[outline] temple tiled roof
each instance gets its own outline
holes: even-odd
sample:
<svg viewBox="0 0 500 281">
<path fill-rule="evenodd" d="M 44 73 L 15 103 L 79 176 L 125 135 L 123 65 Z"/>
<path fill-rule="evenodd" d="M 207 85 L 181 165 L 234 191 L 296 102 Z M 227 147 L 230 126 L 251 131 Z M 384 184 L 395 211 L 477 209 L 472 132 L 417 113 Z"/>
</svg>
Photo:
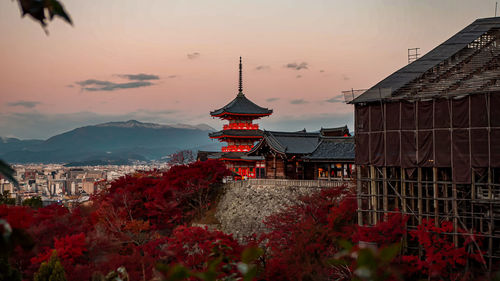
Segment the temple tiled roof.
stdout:
<svg viewBox="0 0 500 281">
<path fill-rule="evenodd" d="M 354 161 L 355 153 L 354 137 L 322 137 L 320 142 L 312 153 L 308 155 L 303 157 L 303 159 L 308 160 L 313 160 L 317 161 L 326 160 L 350 160 Z"/>
<path fill-rule="evenodd" d="M 302 131 L 300 132 L 284 132 L 268 131 L 264 131 L 264 138 L 248 153 L 251 154 L 255 151 L 261 146 L 266 143 L 274 150 L 279 153 L 288 154 L 307 154 L 313 152 L 317 146 L 319 142 L 320 138 L 320 132 L 311 133 Z"/>
<path fill-rule="evenodd" d="M 350 136 L 350 134 L 347 125 L 340 127 L 325 128 L 321 128 L 320 132 L 322 136 L 342 136 L 346 135 L 346 134 Z"/>
</svg>

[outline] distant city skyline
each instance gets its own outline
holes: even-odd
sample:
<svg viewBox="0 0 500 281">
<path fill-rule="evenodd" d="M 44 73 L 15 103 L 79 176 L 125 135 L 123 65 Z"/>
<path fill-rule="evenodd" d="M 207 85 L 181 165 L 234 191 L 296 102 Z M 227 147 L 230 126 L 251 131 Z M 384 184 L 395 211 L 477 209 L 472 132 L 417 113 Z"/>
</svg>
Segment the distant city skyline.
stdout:
<svg viewBox="0 0 500 281">
<path fill-rule="evenodd" d="M 407 63 L 407 48 L 419 47 L 423 55 L 478 18 L 493 17 L 496 1 L 485 0 L 479 1 L 458 0 L 432 1 L 377 0 L 360 2 L 346 1 L 159 1 L 94 1 L 61 0 L 74 21 L 73 27 L 58 19 L 49 23 L 47 36 L 37 22 L 21 17 L 16 1 L 1 1 L 0 6 L 0 62 L 0 136 L 43 139 L 78 127 L 113 121 L 135 120 L 164 124 L 184 123 L 193 125 L 205 123 L 219 130 L 223 122 L 211 118 L 209 112 L 223 106 L 237 95 L 239 55 L 243 57 L 244 92 L 255 104 L 274 109 L 274 115 L 259 121 L 261 127 L 270 130 L 317 130 L 321 127 L 334 127 L 346 124 L 353 130 L 353 107 L 343 103 L 342 90 L 368 88 Z"/>
</svg>

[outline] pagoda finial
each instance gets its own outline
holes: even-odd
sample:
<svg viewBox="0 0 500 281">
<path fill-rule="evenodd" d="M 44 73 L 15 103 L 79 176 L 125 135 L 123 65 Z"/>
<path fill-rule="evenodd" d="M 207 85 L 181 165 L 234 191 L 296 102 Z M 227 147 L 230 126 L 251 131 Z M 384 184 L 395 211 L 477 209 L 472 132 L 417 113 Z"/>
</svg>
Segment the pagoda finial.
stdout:
<svg viewBox="0 0 500 281">
<path fill-rule="evenodd" d="M 239 70 L 239 89 L 238 96 L 242 96 L 244 95 L 243 93 L 243 89 L 242 72 L 242 59 L 240 55 Z"/>
</svg>

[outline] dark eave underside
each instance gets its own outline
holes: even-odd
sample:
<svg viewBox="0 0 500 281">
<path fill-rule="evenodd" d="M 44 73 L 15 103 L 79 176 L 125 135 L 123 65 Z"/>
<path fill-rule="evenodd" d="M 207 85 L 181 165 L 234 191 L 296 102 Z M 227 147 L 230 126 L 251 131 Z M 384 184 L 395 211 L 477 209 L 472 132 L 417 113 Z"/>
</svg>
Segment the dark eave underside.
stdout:
<svg viewBox="0 0 500 281">
<path fill-rule="evenodd" d="M 237 161 L 254 161 L 263 160 L 263 157 L 257 156 L 248 156 L 246 152 L 214 152 L 209 154 L 207 158 L 210 159 L 228 160 Z"/>
<path fill-rule="evenodd" d="M 215 132 L 209 133 L 209 137 L 213 138 L 230 137 L 254 137 L 259 138 L 263 136 L 263 131 L 261 130 L 223 130 Z"/>
</svg>

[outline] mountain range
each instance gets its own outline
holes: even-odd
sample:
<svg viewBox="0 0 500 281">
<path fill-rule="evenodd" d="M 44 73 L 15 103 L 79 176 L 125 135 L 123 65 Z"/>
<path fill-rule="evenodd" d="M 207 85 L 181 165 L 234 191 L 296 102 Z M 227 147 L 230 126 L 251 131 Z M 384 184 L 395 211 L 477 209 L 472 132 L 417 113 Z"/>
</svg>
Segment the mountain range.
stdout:
<svg viewBox="0 0 500 281">
<path fill-rule="evenodd" d="M 208 133 L 216 130 L 204 123 L 196 126 L 182 124 L 172 125 L 164 125 L 152 123 L 145 123 L 134 120 L 124 122 L 111 122 L 95 125 L 82 127 L 51 137 L 46 140 L 22 140 L 15 138 L 0 137 L 0 158 L 10 163 L 122 163 L 134 160 L 148 161 L 161 159 L 177 151 L 186 149 L 193 150 L 220 150 L 221 144 L 209 139 Z"/>
</svg>

